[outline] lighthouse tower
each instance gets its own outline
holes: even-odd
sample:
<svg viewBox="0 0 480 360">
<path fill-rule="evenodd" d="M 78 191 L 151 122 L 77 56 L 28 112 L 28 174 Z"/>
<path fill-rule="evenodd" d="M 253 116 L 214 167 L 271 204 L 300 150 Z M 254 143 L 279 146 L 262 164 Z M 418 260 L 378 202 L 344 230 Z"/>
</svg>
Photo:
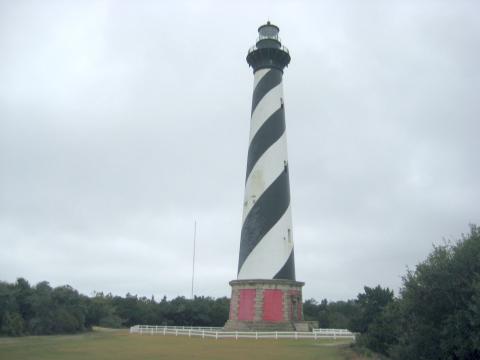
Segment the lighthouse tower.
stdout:
<svg viewBox="0 0 480 360">
<path fill-rule="evenodd" d="M 304 327 L 301 290 L 304 283 L 296 281 L 291 211 L 284 100 L 282 79 L 283 71 L 290 61 L 289 50 L 281 44 L 278 27 L 268 22 L 258 28 L 259 35 L 256 43 L 248 52 L 246 60 L 253 70 L 254 78 L 249 141 L 239 259 L 237 279 L 230 282 L 232 289 L 229 320 L 225 326 L 226 329 L 263 329 L 292 330 Z"/>
</svg>

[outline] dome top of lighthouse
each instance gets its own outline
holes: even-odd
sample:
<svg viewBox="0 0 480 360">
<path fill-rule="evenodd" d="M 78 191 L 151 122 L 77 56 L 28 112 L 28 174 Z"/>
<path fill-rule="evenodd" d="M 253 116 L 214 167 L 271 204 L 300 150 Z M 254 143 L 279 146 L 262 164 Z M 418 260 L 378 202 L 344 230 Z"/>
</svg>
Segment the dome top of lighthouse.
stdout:
<svg viewBox="0 0 480 360">
<path fill-rule="evenodd" d="M 270 21 L 267 21 L 267 23 L 263 25 L 261 25 L 258 29 L 259 35 L 263 37 L 273 38 L 277 38 L 278 36 L 279 31 L 279 27 L 275 25 L 270 23 Z"/>
</svg>

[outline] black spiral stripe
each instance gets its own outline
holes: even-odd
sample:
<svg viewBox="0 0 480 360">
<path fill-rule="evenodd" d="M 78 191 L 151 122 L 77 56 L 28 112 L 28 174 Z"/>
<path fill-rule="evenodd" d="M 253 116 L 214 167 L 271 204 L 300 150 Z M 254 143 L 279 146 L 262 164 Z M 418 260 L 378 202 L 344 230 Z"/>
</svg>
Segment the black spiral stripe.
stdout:
<svg viewBox="0 0 480 360">
<path fill-rule="evenodd" d="M 283 266 L 279 271 L 274 277 L 274 279 L 288 279 L 295 280 L 295 272 L 294 253 L 294 249 L 292 248 L 291 252 L 289 257 Z"/>
<path fill-rule="evenodd" d="M 288 167 L 286 166 L 283 172 L 277 178 L 263 193 L 257 200 L 248 214 L 243 224 L 241 234 L 241 241 L 238 272 L 248 256 L 261 240 L 286 212 L 290 204 L 289 178 L 288 173 Z"/>
<path fill-rule="evenodd" d="M 262 77 L 256 86 L 253 93 L 252 100 L 252 104 L 251 113 L 253 113 L 258 104 L 261 100 L 268 92 L 281 83 L 282 79 L 282 75 L 283 75 L 281 71 L 276 69 L 271 69 Z"/>
<path fill-rule="evenodd" d="M 262 125 L 252 139 L 249 146 L 247 163 L 246 180 L 247 180 L 254 166 L 260 158 L 268 149 L 271 146 L 282 136 L 285 131 L 285 121 L 284 108 L 281 107 L 271 115 Z"/>
</svg>

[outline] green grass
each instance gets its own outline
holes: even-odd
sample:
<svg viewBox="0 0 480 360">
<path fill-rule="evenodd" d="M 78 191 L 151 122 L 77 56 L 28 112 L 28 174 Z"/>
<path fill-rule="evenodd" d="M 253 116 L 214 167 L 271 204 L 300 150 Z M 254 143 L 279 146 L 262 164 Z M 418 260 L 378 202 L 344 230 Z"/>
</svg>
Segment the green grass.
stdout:
<svg viewBox="0 0 480 360">
<path fill-rule="evenodd" d="M 264 339 L 260 340 L 248 339 L 203 339 L 195 337 L 129 334 L 127 330 L 113 331 L 96 331 L 77 335 L 51 336 L 34 336 L 18 338 L 0 338 L 0 359 L 7 359 L 11 360 L 20 359 L 44 360 L 67 359 L 111 360 L 134 359 L 142 360 L 157 359 L 203 359 L 207 360 L 224 359 L 234 360 L 241 359 L 253 360 L 258 359 L 266 360 L 271 359 L 319 359 L 332 360 L 361 359 L 352 353 L 348 346 L 349 342 L 344 340 L 276 340 Z"/>
</svg>

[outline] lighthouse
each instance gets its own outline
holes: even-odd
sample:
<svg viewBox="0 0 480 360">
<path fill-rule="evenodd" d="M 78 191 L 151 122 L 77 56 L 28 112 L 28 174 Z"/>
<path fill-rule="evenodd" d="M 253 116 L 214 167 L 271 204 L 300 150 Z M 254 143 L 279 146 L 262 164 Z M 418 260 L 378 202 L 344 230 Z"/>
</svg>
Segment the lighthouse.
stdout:
<svg viewBox="0 0 480 360">
<path fill-rule="evenodd" d="M 289 169 L 285 117 L 285 105 L 283 91 L 283 73 L 291 59 L 288 49 L 280 42 L 278 27 L 268 22 L 258 28 L 258 37 L 255 45 L 249 49 L 246 59 L 253 72 L 254 76 L 247 163 L 246 169 L 243 211 L 237 279 L 230 282 L 232 289 L 229 318 L 224 329 L 234 330 L 305 330 L 302 307 L 302 288 L 304 283 L 296 281 L 289 176 Z"/>
</svg>

